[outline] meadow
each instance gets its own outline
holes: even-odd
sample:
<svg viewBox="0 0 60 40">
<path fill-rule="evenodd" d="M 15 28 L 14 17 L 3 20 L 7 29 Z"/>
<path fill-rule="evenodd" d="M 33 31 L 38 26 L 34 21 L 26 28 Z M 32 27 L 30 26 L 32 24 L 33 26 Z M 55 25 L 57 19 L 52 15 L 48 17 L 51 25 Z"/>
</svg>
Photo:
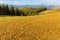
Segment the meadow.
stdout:
<svg viewBox="0 0 60 40">
<path fill-rule="evenodd" d="M 0 19 L 0 40 L 60 40 L 60 10 L 47 10 L 43 12 L 40 12 L 40 15 L 30 16 L 3 16 L 5 17 L 1 16 Z"/>
</svg>

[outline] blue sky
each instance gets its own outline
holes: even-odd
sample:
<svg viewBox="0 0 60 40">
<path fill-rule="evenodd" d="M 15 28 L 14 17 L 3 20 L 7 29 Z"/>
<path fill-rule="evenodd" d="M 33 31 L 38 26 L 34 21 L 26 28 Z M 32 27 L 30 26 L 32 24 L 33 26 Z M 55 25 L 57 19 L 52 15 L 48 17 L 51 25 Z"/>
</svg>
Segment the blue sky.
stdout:
<svg viewBox="0 0 60 40">
<path fill-rule="evenodd" d="M 10 4 L 19 5 L 60 5 L 60 0 L 0 0 L 0 5 L 2 3 L 6 4 Z"/>
</svg>

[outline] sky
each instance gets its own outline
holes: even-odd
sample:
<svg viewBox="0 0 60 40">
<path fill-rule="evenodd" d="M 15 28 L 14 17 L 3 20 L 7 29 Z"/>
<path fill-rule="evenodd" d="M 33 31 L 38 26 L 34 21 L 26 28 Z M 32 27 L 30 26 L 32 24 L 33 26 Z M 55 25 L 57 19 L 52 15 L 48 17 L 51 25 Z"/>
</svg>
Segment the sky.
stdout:
<svg viewBox="0 0 60 40">
<path fill-rule="evenodd" d="M 7 4 L 20 5 L 60 5 L 60 0 L 0 0 L 0 4 L 3 3 L 3 4 Z"/>
</svg>

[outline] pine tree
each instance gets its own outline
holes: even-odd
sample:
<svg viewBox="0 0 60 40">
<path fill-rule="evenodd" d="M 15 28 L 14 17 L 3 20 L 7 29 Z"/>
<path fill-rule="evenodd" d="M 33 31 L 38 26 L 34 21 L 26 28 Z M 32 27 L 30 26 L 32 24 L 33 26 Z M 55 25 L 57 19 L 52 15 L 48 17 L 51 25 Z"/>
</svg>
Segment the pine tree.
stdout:
<svg viewBox="0 0 60 40">
<path fill-rule="evenodd" d="M 8 11 L 10 11 L 10 15 L 15 15 L 15 11 L 13 6 L 10 6 L 10 10 Z"/>
<path fill-rule="evenodd" d="M 9 15 L 10 15 L 9 8 L 7 4 L 6 7 L 5 11 L 6 13 L 4 14 Z"/>
<path fill-rule="evenodd" d="M 2 10 L 1 4 L 0 6 L 0 10 Z"/>
<path fill-rule="evenodd" d="M 19 11 L 19 8 L 16 8 L 15 13 L 15 15 L 19 15 L 17 16 L 21 15 Z"/>
<path fill-rule="evenodd" d="M 6 11 L 5 13 L 6 8 L 4 4 L 2 4 L 2 11 L 5 12 L 1 15 L 5 15 Z"/>
</svg>

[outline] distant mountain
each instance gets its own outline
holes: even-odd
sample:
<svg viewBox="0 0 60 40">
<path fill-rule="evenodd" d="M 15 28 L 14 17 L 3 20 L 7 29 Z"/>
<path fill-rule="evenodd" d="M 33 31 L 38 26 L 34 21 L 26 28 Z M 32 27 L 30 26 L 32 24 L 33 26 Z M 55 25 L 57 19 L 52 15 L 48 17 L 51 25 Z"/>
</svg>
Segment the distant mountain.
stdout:
<svg viewBox="0 0 60 40">
<path fill-rule="evenodd" d="M 35 8 L 36 7 L 42 7 L 42 5 L 14 5 L 13 4 L 14 8 L 18 8 L 29 7 Z M 10 5 L 9 4 L 9 6 L 10 6 Z"/>
<path fill-rule="evenodd" d="M 42 7 L 46 7 L 47 9 L 51 9 L 55 8 L 58 9 L 56 8 L 60 9 L 60 6 L 54 5 L 13 5 L 15 9 L 16 8 L 20 8 L 29 7 L 33 8 Z M 8 4 L 9 7 L 12 5 Z"/>
<path fill-rule="evenodd" d="M 60 6 L 54 6 L 56 7 L 52 7 L 51 9 L 60 9 Z"/>
<path fill-rule="evenodd" d="M 49 9 L 56 6 L 57 5 L 14 5 L 13 4 L 14 8 L 18 8 L 29 7 L 35 8 L 38 7 L 47 7 Z M 9 4 L 9 6 L 10 6 L 10 5 Z"/>
</svg>

